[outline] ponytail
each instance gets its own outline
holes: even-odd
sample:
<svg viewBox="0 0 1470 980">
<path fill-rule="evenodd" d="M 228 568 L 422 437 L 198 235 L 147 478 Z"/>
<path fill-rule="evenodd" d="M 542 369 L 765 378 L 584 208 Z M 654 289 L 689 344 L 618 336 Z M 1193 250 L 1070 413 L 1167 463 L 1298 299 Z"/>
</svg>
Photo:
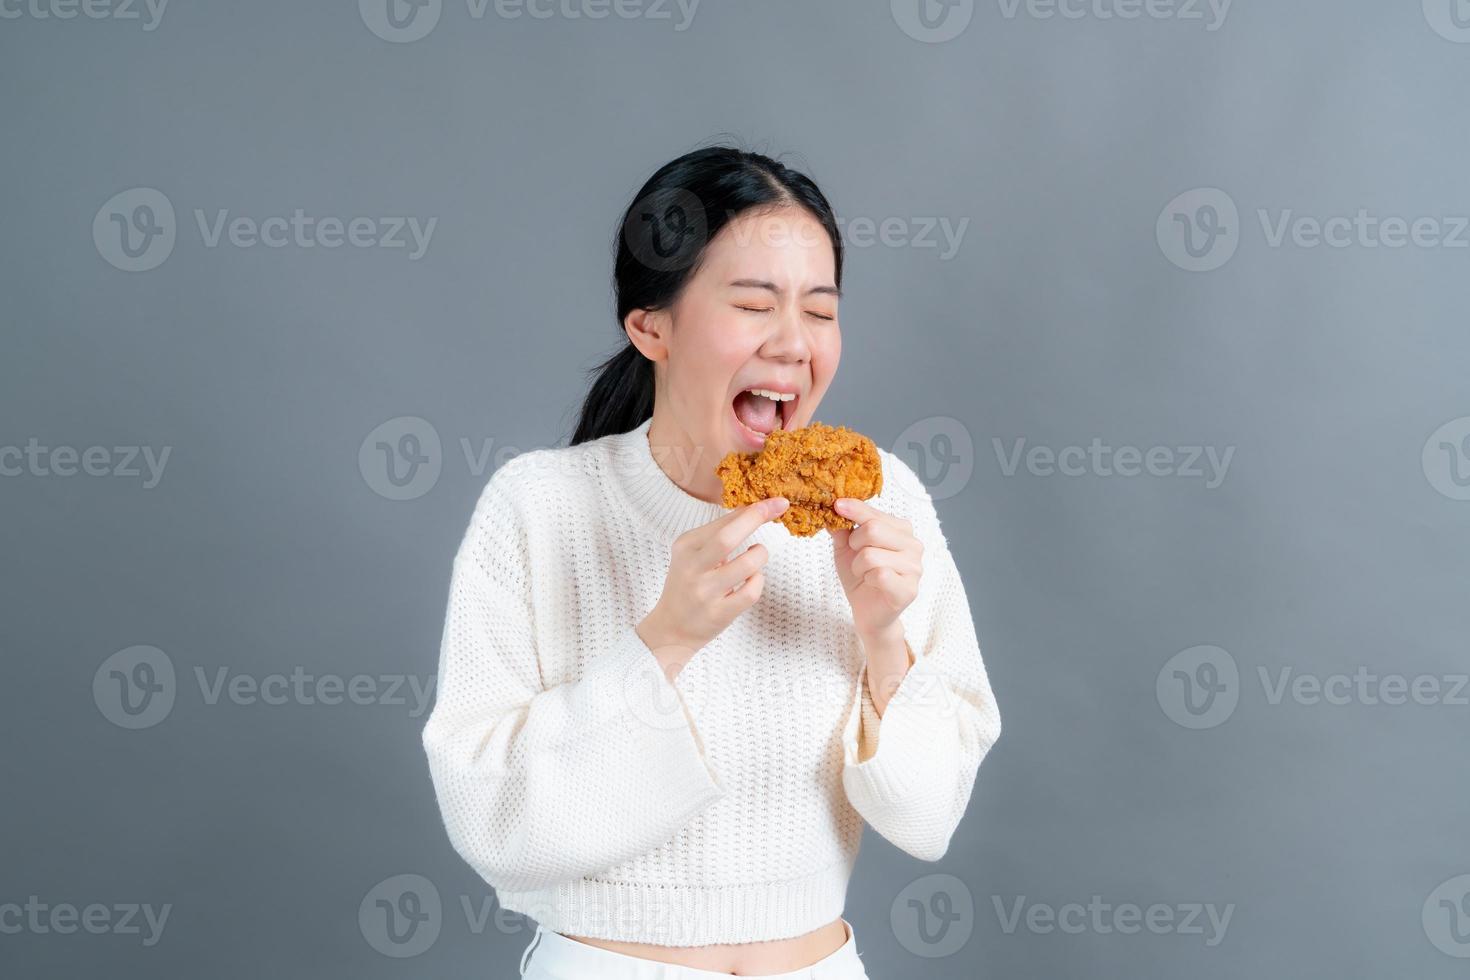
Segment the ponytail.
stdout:
<svg viewBox="0 0 1470 980">
<path fill-rule="evenodd" d="M 584 401 L 579 422 L 570 444 L 575 445 L 607 434 L 628 432 L 652 416 L 654 401 L 654 382 L 653 365 L 630 341 L 595 368 L 596 377 Z"/>
</svg>

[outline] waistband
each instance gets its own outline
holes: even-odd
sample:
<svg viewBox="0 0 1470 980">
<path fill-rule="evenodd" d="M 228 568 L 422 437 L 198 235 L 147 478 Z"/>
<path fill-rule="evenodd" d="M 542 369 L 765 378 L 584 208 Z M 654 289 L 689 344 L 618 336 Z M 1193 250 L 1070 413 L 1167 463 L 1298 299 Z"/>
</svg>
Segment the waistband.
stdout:
<svg viewBox="0 0 1470 980">
<path fill-rule="evenodd" d="M 728 980 L 729 974 L 640 958 L 574 940 L 538 925 L 535 935 L 523 953 L 519 973 L 524 976 L 533 954 L 537 958 L 546 957 L 547 964 L 570 974 L 596 977 L 600 980 Z M 848 935 L 845 944 L 815 964 L 779 974 L 746 975 L 762 980 L 843 980 L 855 976 L 864 976 L 851 925 L 845 918 L 841 920 Z"/>
</svg>

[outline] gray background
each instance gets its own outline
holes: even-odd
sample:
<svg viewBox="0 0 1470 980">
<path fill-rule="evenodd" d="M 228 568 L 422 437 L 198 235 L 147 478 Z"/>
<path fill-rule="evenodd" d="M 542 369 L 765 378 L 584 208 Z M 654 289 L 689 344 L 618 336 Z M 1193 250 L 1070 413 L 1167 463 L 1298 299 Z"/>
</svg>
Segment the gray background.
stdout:
<svg viewBox="0 0 1470 980">
<path fill-rule="evenodd" d="M 853 425 L 918 464 L 911 440 L 950 452 L 958 469 L 929 471 L 1006 724 L 949 853 L 935 866 L 912 860 L 869 831 L 846 909 L 872 977 L 1463 977 L 1470 951 L 1470 907 L 1449 918 L 1470 874 L 1466 691 L 1448 696 L 1466 667 L 1469 504 L 1460 485 L 1470 450 L 1465 248 L 1271 245 L 1256 212 L 1442 219 L 1470 215 L 1464 106 L 1470 50 L 1449 19 L 1449 3 L 1236 0 L 1225 19 L 1062 17 L 991 1 L 949 11 L 968 25 L 944 42 L 921 41 L 913 4 L 704 0 L 686 28 L 653 16 L 510 18 L 447 0 L 431 33 L 409 43 L 380 39 L 354 4 L 173 2 L 154 31 L 128 19 L 0 18 L 3 348 L 0 364 L 0 446 L 171 450 L 162 479 L 59 474 L 30 462 L 0 478 L 4 665 L 0 901 L 56 904 L 172 906 L 160 942 L 123 932 L 0 931 L 0 971 L 9 976 L 511 977 L 531 929 L 516 916 L 478 926 L 463 913 L 493 895 L 449 848 L 419 742 L 424 705 L 208 698 L 217 676 L 369 675 L 378 695 L 427 683 L 436 668 L 450 560 L 497 453 L 564 443 L 590 366 L 619 340 L 610 312 L 610 237 L 621 210 L 653 168 L 722 134 L 810 171 L 846 221 L 898 219 L 888 241 L 851 247 L 842 315 L 846 357 L 819 418 Z M 437 217 L 429 249 L 206 246 L 193 215 L 287 216 L 297 207 L 314 217 Z M 1098 439 L 1112 446 L 1235 448 L 1224 480 L 1003 464 L 1016 439 L 1057 450 Z M 1056 909 L 1094 897 L 1111 904 L 1233 907 L 1224 939 L 1181 931 L 1005 927 L 1014 905 Z M 116 269 L 91 225 L 116 193 L 156 188 L 176 209 L 174 250 L 150 272 Z M 1342 705 L 1270 696 L 1258 670 L 1326 678 L 1359 670 L 1440 678 L 1437 703 L 1389 705 L 1355 691 Z M 157 647 L 172 668 L 173 707 L 148 728 L 122 727 L 104 661 L 136 646 Z M 1180 268 L 1181 245 L 1155 229 L 1208 215 L 1170 200 L 1194 188 L 1220 188 L 1239 209 L 1215 244 L 1236 252 L 1213 272 Z M 1221 648 L 1238 670 L 1227 717 L 1193 729 L 1170 658 L 1203 644 Z M 441 899 L 437 937 L 411 959 L 381 953 L 374 901 L 404 881 Z M 441 438 L 438 476 L 394 497 L 368 435 L 427 431 Z M 974 907 L 951 926 L 949 956 L 914 941 L 907 886 Z M 968 223 L 957 254 L 917 243 L 924 218 Z"/>
</svg>

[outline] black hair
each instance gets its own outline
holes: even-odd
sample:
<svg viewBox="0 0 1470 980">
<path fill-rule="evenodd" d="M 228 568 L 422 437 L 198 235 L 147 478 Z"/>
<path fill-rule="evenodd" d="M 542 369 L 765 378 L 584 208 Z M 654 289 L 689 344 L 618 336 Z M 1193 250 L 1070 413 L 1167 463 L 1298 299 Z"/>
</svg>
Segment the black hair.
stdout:
<svg viewBox="0 0 1470 980">
<path fill-rule="evenodd" d="M 623 215 L 616 235 L 614 277 L 618 331 L 624 335 L 624 345 L 588 373 L 595 377 L 586 395 L 571 445 L 612 434 L 628 432 L 652 416 L 655 391 L 653 365 L 627 338 L 622 325 L 628 313 L 636 309 L 657 310 L 669 308 L 699 267 L 709 243 L 730 220 L 753 208 L 771 209 L 789 206 L 803 207 L 819 221 L 831 240 L 835 262 L 835 285 L 841 289 L 843 251 L 840 233 L 830 204 L 811 178 L 763 154 L 724 146 L 696 149 L 665 164 L 647 180 Z"/>
</svg>

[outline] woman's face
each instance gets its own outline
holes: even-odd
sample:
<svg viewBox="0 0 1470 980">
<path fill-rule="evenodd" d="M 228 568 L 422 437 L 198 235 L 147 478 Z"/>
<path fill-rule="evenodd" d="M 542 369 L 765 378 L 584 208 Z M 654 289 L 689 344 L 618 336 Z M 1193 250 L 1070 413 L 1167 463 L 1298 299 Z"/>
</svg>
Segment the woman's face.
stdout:
<svg viewBox="0 0 1470 980">
<path fill-rule="evenodd" d="M 703 263 L 655 327 L 662 335 L 655 344 L 638 346 L 655 361 L 657 388 L 650 442 L 679 446 L 693 453 L 689 489 L 697 493 L 718 483 L 711 469 L 727 452 L 757 452 L 771 428 L 799 428 L 810 422 L 836 371 L 841 352 L 834 252 L 823 226 L 803 207 L 784 207 L 762 213 L 748 212 L 729 222 L 709 244 Z M 779 402 L 744 393 L 755 387 L 795 397 Z"/>
</svg>

